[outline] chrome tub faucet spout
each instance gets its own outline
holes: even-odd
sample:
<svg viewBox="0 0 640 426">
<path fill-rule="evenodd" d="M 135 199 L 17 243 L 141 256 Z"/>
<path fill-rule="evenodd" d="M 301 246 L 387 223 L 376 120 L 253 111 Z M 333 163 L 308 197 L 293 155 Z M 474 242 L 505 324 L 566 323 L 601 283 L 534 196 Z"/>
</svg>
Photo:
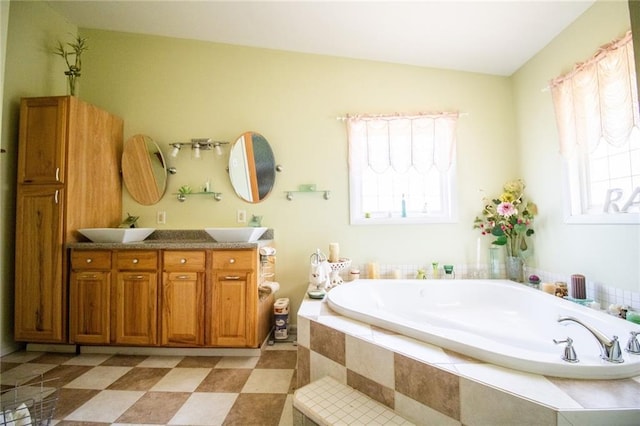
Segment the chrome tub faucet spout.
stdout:
<svg viewBox="0 0 640 426">
<path fill-rule="evenodd" d="M 595 337 L 599 344 L 601 353 L 601 358 L 609 362 L 616 363 L 620 363 L 624 362 L 617 335 L 610 339 L 600 331 L 576 318 L 571 316 L 562 316 L 558 318 L 558 322 L 564 322 L 569 321 L 574 322 L 582 326 L 590 332 Z"/>
</svg>

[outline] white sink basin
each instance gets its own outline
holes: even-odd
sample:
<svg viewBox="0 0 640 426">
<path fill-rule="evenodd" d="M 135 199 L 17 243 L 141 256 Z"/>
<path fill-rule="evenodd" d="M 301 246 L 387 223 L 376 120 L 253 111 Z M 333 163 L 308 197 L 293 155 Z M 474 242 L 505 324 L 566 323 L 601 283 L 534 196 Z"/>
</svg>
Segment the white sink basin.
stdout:
<svg viewBox="0 0 640 426">
<path fill-rule="evenodd" d="M 239 227 L 235 228 L 205 228 L 205 231 L 217 242 L 255 242 L 261 237 L 268 228 L 264 227 Z"/>
<path fill-rule="evenodd" d="M 78 229 L 78 231 L 93 242 L 102 243 L 123 243 L 138 242 L 142 241 L 155 231 L 155 228 L 87 228 L 83 229 Z"/>
</svg>

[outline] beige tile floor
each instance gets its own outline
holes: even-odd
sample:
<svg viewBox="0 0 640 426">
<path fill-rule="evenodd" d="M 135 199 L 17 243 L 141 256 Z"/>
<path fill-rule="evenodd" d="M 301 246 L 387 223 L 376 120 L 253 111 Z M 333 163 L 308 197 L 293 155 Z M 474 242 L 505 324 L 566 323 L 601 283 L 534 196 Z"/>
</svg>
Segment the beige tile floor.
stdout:
<svg viewBox="0 0 640 426">
<path fill-rule="evenodd" d="M 142 356 L 87 354 L 64 354 L 21 351 L 0 358 L 0 383 L 3 392 L 14 386 L 17 380 L 35 374 L 43 374 L 45 379 L 54 379 L 45 385 L 57 388 L 59 397 L 52 424 L 61 425 L 142 425 L 202 425 L 283 426 L 292 424 L 292 397 L 296 380 L 296 346 L 284 342 L 270 347 L 258 357 L 166 356 Z"/>
</svg>

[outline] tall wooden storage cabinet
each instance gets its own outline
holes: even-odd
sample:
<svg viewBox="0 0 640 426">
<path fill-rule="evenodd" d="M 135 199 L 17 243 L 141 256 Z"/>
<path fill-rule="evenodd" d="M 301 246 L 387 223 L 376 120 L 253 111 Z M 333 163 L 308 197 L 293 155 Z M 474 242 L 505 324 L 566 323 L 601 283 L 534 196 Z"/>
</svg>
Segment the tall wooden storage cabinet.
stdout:
<svg viewBox="0 0 640 426">
<path fill-rule="evenodd" d="M 77 229 L 87 227 L 109 227 L 117 225 L 121 221 L 122 189 L 119 164 L 122 151 L 123 120 L 74 97 L 57 97 L 25 98 L 21 100 L 18 162 L 15 285 L 15 341 L 61 343 L 67 340 L 67 255 L 64 243 L 77 241 Z"/>
</svg>

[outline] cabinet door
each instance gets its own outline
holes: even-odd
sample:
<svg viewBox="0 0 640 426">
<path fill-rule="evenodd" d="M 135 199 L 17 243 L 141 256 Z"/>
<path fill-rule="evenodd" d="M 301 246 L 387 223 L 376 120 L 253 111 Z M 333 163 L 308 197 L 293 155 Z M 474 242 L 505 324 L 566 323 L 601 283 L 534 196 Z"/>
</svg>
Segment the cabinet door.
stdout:
<svg viewBox="0 0 640 426">
<path fill-rule="evenodd" d="M 40 342 L 64 342 L 66 324 L 62 313 L 66 311 L 66 288 L 63 288 L 63 265 L 64 260 L 62 214 L 63 191 L 60 187 L 43 185 L 37 186 L 19 185 L 17 197 L 15 295 L 15 339 L 19 341 Z"/>
<path fill-rule="evenodd" d="M 22 100 L 20 114 L 20 148 L 18 156 L 18 183 L 41 184 L 63 183 L 65 160 L 64 151 L 67 135 L 68 105 L 69 97 L 46 97 L 44 98 L 27 98 Z"/>
<path fill-rule="evenodd" d="M 162 317 L 161 345 L 188 346 L 202 345 L 204 340 L 204 272 L 164 272 L 163 276 L 161 317 Z"/>
<path fill-rule="evenodd" d="M 109 344 L 110 325 L 111 252 L 107 250 L 81 250 L 73 249 L 70 255 L 71 273 L 69 287 L 69 337 L 71 343 L 104 344 Z"/>
<path fill-rule="evenodd" d="M 70 286 L 70 307 L 69 311 L 70 319 L 70 343 L 109 344 L 110 300 L 110 273 L 105 271 L 75 271 L 71 273 Z"/>
<path fill-rule="evenodd" d="M 239 273 L 235 271 L 216 271 L 214 278 L 214 299 L 212 337 L 212 344 L 219 346 L 248 346 L 247 313 L 247 293 L 251 274 L 247 273 Z"/>
<path fill-rule="evenodd" d="M 111 342 L 118 344 L 145 345 L 157 345 L 157 273 L 141 271 L 120 271 L 116 274 L 115 291 L 111 293 L 115 298 L 115 319 L 111 319 L 114 326 L 114 334 Z"/>
</svg>

